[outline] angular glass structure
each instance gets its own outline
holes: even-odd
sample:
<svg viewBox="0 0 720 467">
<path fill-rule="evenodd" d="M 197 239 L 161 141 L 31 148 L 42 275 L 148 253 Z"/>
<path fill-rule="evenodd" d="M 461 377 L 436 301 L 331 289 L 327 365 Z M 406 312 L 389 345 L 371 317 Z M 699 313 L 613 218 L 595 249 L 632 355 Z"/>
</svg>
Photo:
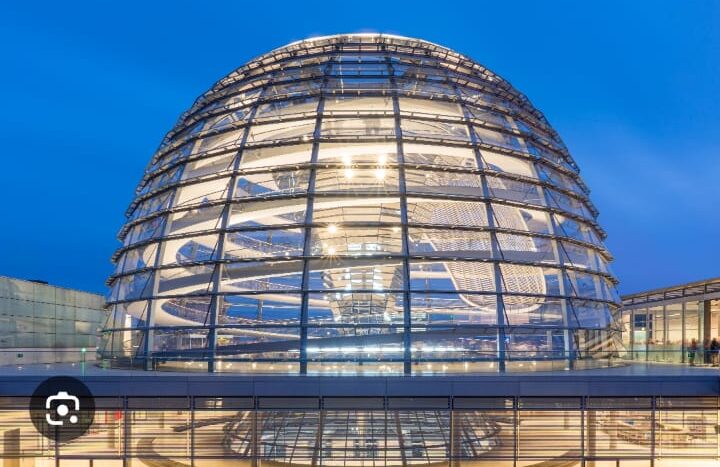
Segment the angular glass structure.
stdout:
<svg viewBox="0 0 720 467">
<path fill-rule="evenodd" d="M 140 183 L 119 235 L 122 245 L 113 257 L 117 269 L 109 280 L 112 315 L 104 330 L 101 357 L 114 363 L 218 371 L 350 374 L 457 373 L 583 367 L 615 355 L 621 347 L 616 319 L 619 300 L 597 216 L 577 167 L 558 135 L 538 110 L 506 81 L 469 58 L 427 41 L 377 34 L 327 36 L 294 43 L 258 57 L 221 79 L 188 110 L 164 139 Z"/>
</svg>

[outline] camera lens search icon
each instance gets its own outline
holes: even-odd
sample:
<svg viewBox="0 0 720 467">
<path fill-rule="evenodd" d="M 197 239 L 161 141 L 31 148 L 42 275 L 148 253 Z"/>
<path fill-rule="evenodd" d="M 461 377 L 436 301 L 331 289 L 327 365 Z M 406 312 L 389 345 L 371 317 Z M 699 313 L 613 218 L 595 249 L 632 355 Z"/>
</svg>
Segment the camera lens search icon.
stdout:
<svg viewBox="0 0 720 467">
<path fill-rule="evenodd" d="M 72 424 L 78 423 L 78 417 L 75 413 L 67 417 L 71 410 L 78 412 L 80 409 L 80 402 L 78 397 L 71 395 L 64 391 L 59 391 L 56 395 L 50 396 L 46 399 L 45 408 L 52 411 L 46 413 L 46 419 L 47 423 L 53 426 L 63 426 L 66 420 Z M 70 403 L 70 407 L 68 407 L 68 402 Z"/>
<path fill-rule="evenodd" d="M 52 377 L 42 382 L 35 390 L 30 402 L 30 414 L 33 424 L 38 431 L 46 437 L 60 443 L 68 442 L 85 434 L 94 421 L 95 400 L 86 385 L 77 379 L 69 377 Z"/>
</svg>

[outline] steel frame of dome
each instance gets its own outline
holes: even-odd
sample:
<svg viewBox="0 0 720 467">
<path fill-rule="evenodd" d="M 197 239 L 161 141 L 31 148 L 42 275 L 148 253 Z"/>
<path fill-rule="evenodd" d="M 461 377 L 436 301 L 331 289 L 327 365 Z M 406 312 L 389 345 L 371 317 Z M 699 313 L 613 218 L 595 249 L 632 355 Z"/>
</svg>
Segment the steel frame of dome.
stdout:
<svg viewBox="0 0 720 467">
<path fill-rule="evenodd" d="M 541 113 L 509 83 L 467 57 L 425 41 L 380 34 L 356 34 L 324 37 L 292 43 L 253 60 L 221 80 L 195 102 L 166 136 L 143 177 L 118 237 L 124 244 L 113 256 L 117 271 L 109 278 L 111 315 L 103 331 L 101 359 L 141 361 L 148 367 L 205 364 L 210 371 L 393 373 L 465 372 L 570 367 L 617 355 L 622 349 L 617 336 L 616 312 L 619 300 L 608 264 L 612 258 L 601 242 L 605 236 L 574 159 Z"/>
</svg>

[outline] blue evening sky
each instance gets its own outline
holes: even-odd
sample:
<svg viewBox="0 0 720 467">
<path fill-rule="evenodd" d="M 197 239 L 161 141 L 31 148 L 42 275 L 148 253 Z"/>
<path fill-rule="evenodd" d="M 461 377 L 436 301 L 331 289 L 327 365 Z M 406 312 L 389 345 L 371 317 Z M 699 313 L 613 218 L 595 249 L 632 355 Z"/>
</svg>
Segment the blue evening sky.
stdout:
<svg viewBox="0 0 720 467">
<path fill-rule="evenodd" d="M 254 56 L 295 40 L 331 33 L 377 31 L 424 38 L 467 54 L 504 77 L 529 97 L 558 130 L 580 166 L 609 237 L 607 243 L 616 259 L 614 266 L 622 294 L 720 275 L 720 1 L 512 1 L 354 2 L 268 1 L 219 3 L 207 0 L 163 2 L 5 2 L 0 9 L 0 86 L 3 110 L 0 114 L 0 194 L 3 201 L 0 228 L 0 275 L 41 279 L 68 287 L 104 292 L 104 280 L 112 269 L 109 258 L 118 245 L 115 237 L 138 180 L 158 143 L 182 112 L 215 81 Z"/>
</svg>

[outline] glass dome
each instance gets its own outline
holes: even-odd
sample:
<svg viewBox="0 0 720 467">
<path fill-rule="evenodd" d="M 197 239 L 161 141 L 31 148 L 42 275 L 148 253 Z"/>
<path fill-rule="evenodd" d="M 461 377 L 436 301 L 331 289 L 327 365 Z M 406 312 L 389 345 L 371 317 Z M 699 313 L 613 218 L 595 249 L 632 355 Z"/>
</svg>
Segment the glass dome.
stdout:
<svg viewBox="0 0 720 467">
<path fill-rule="evenodd" d="M 186 111 L 163 141 L 146 170 L 119 235 L 122 245 L 112 257 L 117 269 L 108 281 L 112 314 L 104 330 L 100 356 L 116 365 L 142 365 L 148 368 L 275 373 L 367 374 L 454 373 L 587 367 L 620 351 L 615 315 L 619 301 L 595 207 L 567 149 L 541 113 L 509 83 L 467 57 L 426 41 L 379 34 L 328 36 L 294 43 L 252 60 L 215 84 Z"/>
</svg>

